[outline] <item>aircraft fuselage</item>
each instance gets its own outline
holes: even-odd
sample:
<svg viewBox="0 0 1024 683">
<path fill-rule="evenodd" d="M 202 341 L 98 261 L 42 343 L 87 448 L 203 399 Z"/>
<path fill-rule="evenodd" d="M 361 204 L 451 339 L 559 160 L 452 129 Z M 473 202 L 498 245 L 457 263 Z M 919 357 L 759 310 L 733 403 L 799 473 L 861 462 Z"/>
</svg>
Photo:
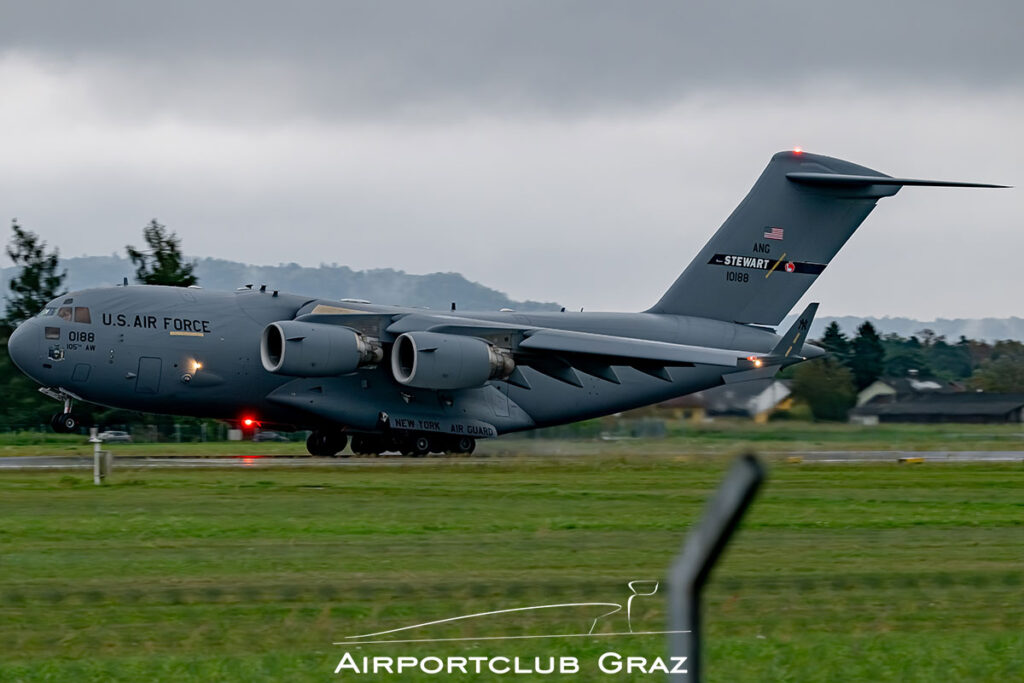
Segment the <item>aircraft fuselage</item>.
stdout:
<svg viewBox="0 0 1024 683">
<path fill-rule="evenodd" d="M 19 327 L 11 341 L 12 357 L 21 369 L 40 384 L 92 403 L 126 409 L 232 420 L 250 416 L 264 424 L 309 428 L 332 424 L 355 430 L 376 431 L 382 412 L 409 430 L 439 431 L 468 430 L 475 436 L 487 436 L 608 414 L 721 384 L 723 370 L 701 366 L 668 368 L 669 378 L 657 377 L 629 367 L 617 368 L 618 385 L 580 373 L 580 387 L 523 367 L 530 389 L 497 379 L 477 388 L 442 391 L 410 388 L 395 382 L 388 362 L 336 377 L 296 378 L 266 372 L 260 360 L 260 337 L 266 325 L 313 312 L 318 306 L 355 313 L 402 316 L 444 315 L 428 310 L 326 300 L 256 289 L 222 292 L 193 288 L 129 286 L 77 291 L 53 301 L 42 314 Z M 766 329 L 694 317 L 637 313 L 517 312 L 460 312 L 451 314 L 486 321 L 756 352 L 768 351 L 780 338 Z M 383 334 L 386 349 L 395 335 Z"/>
</svg>

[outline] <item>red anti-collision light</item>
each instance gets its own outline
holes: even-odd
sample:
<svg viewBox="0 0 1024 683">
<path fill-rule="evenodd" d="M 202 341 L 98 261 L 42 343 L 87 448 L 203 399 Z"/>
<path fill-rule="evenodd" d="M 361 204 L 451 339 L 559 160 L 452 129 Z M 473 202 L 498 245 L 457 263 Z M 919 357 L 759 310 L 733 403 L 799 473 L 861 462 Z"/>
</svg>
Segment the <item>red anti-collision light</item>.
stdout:
<svg viewBox="0 0 1024 683">
<path fill-rule="evenodd" d="M 250 427 L 256 424 L 255 420 L 251 418 L 245 418 L 242 420 L 242 424 L 246 427 Z"/>
<path fill-rule="evenodd" d="M 800 147 L 796 147 L 793 149 L 793 153 L 798 155 L 803 153 L 803 149 Z"/>
</svg>

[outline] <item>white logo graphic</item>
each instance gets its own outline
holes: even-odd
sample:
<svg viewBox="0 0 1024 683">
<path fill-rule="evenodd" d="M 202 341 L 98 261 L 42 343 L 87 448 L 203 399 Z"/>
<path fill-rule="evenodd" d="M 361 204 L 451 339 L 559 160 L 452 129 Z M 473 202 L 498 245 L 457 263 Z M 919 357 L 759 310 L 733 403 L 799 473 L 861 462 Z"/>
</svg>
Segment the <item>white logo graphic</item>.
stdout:
<svg viewBox="0 0 1024 683">
<path fill-rule="evenodd" d="M 632 605 L 635 598 L 651 596 L 657 593 L 660 584 L 656 581 L 635 580 L 628 583 L 630 594 L 625 604 L 628 632 L 595 633 L 598 622 L 623 610 L 623 604 L 614 602 L 595 602 L 563 603 L 517 607 L 463 615 L 405 626 L 387 630 L 349 636 L 342 641 L 333 644 L 340 645 L 383 643 L 409 643 L 484 640 L 538 639 L 547 638 L 598 637 L 682 633 L 686 631 L 634 631 L 632 621 Z M 473 637 L 465 638 L 421 638 L 409 639 L 379 638 L 427 627 L 497 615 L 575 607 L 606 607 L 615 608 L 594 618 L 587 633 Z"/>
</svg>

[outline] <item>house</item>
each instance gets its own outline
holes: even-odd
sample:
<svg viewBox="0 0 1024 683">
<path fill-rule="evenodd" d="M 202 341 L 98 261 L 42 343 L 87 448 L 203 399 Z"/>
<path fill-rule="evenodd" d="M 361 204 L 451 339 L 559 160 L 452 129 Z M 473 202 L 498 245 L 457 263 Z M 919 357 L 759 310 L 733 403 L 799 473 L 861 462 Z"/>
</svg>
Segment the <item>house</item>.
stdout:
<svg viewBox="0 0 1024 683">
<path fill-rule="evenodd" d="M 661 409 L 665 409 L 675 412 L 678 417 L 699 420 L 707 416 L 736 416 L 753 418 L 757 422 L 766 422 L 771 414 L 777 410 L 786 409 L 792 404 L 790 381 L 770 378 L 724 385 L 667 401 L 657 405 Z"/>
<path fill-rule="evenodd" d="M 949 422 L 974 423 L 1021 423 L 1024 419 L 1024 394 L 1016 393 L 958 392 L 929 392 L 910 396 L 897 400 L 885 395 L 877 396 L 869 402 L 850 411 L 850 422 L 868 425 L 893 422 L 930 423 Z"/>
<path fill-rule="evenodd" d="M 914 373 L 906 377 L 888 377 L 880 378 L 858 393 L 856 406 L 865 405 L 880 396 L 888 397 L 892 400 L 901 400 L 913 396 L 935 393 L 951 393 L 964 391 L 963 385 L 943 380 L 927 379 L 919 379 Z"/>
</svg>

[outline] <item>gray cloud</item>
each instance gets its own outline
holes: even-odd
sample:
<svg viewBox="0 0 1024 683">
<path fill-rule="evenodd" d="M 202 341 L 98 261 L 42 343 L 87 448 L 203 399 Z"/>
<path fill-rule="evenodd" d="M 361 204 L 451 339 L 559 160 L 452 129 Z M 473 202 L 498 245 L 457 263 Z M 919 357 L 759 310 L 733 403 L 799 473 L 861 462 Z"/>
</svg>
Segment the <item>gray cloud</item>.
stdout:
<svg viewBox="0 0 1024 683">
<path fill-rule="evenodd" d="M 173 113 L 247 119 L 263 117 L 378 118 L 384 115 L 424 117 L 517 111 L 543 116 L 664 106 L 708 87 L 761 87 L 772 90 L 837 79 L 868 88 L 896 83 L 967 89 L 1021 87 L 1024 44 L 1017 35 L 1024 22 L 1024 4 L 1014 1 L 969 3 L 932 1 L 835 3 L 795 2 L 694 3 L 673 1 L 649 2 L 386 2 L 136 2 L 7 3 L 0 26 L 0 46 L 8 53 L 25 54 L 63 68 L 87 68 L 99 99 L 122 113 L 145 115 Z"/>
<path fill-rule="evenodd" d="M 189 253 L 254 262 L 344 263 L 355 268 L 392 267 L 418 273 L 453 270 L 522 299 L 557 300 L 574 307 L 634 310 L 651 304 L 739 201 L 772 152 L 795 145 L 901 175 L 1021 184 L 1019 159 L 1024 155 L 1021 7 L 1014 3 L 726 3 L 694 8 L 685 3 L 523 2 L 375 3 L 164 3 L 10 3 L 0 8 L 0 219 L 16 216 L 67 255 L 111 253 L 138 241 L 142 225 L 155 216 L 180 234 Z M 884 201 L 811 291 L 826 312 L 969 317 L 1018 313 L 1024 203 L 1020 190 L 993 192 L 908 189 Z"/>
</svg>

